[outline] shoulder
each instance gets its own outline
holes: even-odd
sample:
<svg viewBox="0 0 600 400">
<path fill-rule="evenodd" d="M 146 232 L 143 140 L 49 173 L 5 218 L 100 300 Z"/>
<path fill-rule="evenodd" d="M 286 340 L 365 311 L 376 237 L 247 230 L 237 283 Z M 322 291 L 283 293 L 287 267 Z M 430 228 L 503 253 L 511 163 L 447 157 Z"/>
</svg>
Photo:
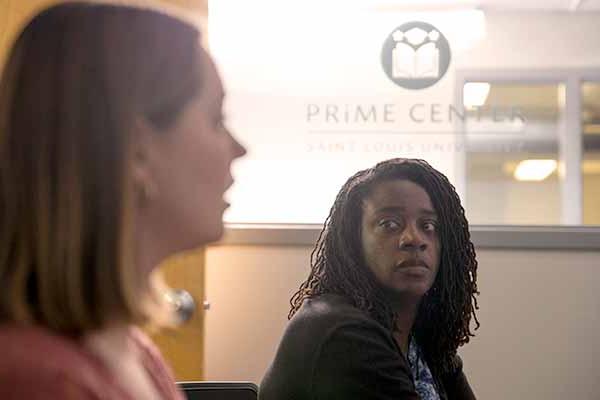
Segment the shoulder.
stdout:
<svg viewBox="0 0 600 400">
<path fill-rule="evenodd" d="M 451 370 L 442 376 L 442 382 L 449 398 L 468 400 L 475 400 L 475 396 L 472 389 L 469 384 L 466 376 L 463 370 L 463 363 L 461 358 L 456 354 L 452 361 Z"/>
<path fill-rule="evenodd" d="M 298 312 L 290 322 L 285 335 L 290 334 L 295 337 L 299 337 L 305 342 L 316 341 L 319 347 L 325 344 L 342 340 L 359 339 L 384 343 L 390 348 L 395 349 L 395 344 L 390 331 L 364 311 L 354 306 L 347 298 L 337 295 L 323 295 L 315 298 L 306 300 Z"/>
<path fill-rule="evenodd" d="M 162 356 L 158 348 L 154 343 L 149 336 L 136 326 L 132 326 L 129 331 L 131 339 L 132 339 L 140 351 L 153 361 L 162 362 Z"/>
<path fill-rule="evenodd" d="M 280 351 L 302 349 L 303 357 L 309 357 L 319 351 L 323 344 L 339 336 L 338 332 L 353 332 L 360 331 L 384 338 L 389 336 L 389 332 L 380 324 L 363 311 L 354 306 L 348 299 L 339 295 L 328 294 L 305 300 L 302 306 L 289 322 L 285 330 L 280 346 Z"/>
<path fill-rule="evenodd" d="M 355 398 L 365 398 L 381 400 L 404 399 L 417 399 L 409 368 L 392 336 L 391 332 L 368 315 L 353 307 L 333 305 L 334 315 L 332 316 L 331 304 L 326 304 L 321 311 L 325 314 L 315 318 L 327 320 L 329 329 L 323 337 L 316 354 L 309 387 L 312 398 L 340 399 Z"/>
<path fill-rule="evenodd" d="M 43 328 L 8 325 L 1 325 L 0 330 L 0 383 L 0 398 L 4 399 L 21 398 L 46 398 L 50 399 L 59 398 L 100 399 L 93 393 L 102 393 L 105 385 L 100 381 L 97 366 L 92 358 L 76 340 L 57 335 Z"/>
<path fill-rule="evenodd" d="M 108 400 L 99 389 L 93 390 L 68 374 L 65 374 L 59 370 L 47 368 L 37 368 L 27 371 L 16 369 L 0 372 L 0 398 L 4 400 L 18 400 L 22 399 L 37 400 Z"/>
<path fill-rule="evenodd" d="M 159 389 L 165 398 L 172 398 L 177 399 L 181 398 L 180 393 L 174 383 L 176 379 L 172 371 L 165 361 L 159 349 L 152 340 L 142 330 L 134 326 L 130 328 L 130 336 L 140 351 L 142 355 L 144 366 L 148 372 L 153 378 L 159 387 Z"/>
<path fill-rule="evenodd" d="M 319 333 L 323 336 L 328 336 L 333 332 L 345 326 L 359 326 L 364 325 L 383 328 L 367 314 L 351 304 L 349 300 L 342 296 L 336 295 L 328 294 L 305 300 L 302 306 L 290 322 L 288 329 L 292 330 L 299 329 L 306 329 L 313 332 Z"/>
<path fill-rule="evenodd" d="M 373 356 L 382 355 L 381 362 L 391 361 L 394 367 L 402 368 L 402 359 L 396 351 L 390 335 L 385 328 L 361 310 L 353 306 L 351 302 L 343 296 L 328 294 L 305 300 L 302 306 L 289 322 L 276 352 L 275 357 L 260 386 L 261 390 L 260 398 L 264 400 L 287 398 L 300 399 L 313 398 L 314 391 L 324 387 L 331 388 L 329 383 L 345 379 L 349 376 L 369 372 L 362 369 L 374 360 Z M 336 395 L 329 393 L 322 398 L 337 399 Z M 354 390 L 355 386 L 349 386 L 349 390 Z"/>
<path fill-rule="evenodd" d="M 354 306 L 347 300 L 340 296 L 328 296 L 307 302 L 301 310 L 309 315 L 305 318 L 314 325 L 320 325 L 317 330 L 320 335 L 318 354 L 318 361 L 320 365 L 329 361 L 334 365 L 342 360 L 348 365 L 365 362 L 382 356 L 384 360 L 388 357 L 399 361 L 403 359 L 390 331 L 366 313 Z"/>
<path fill-rule="evenodd" d="M 171 372 L 166 363 L 159 349 L 149 336 L 138 327 L 132 326 L 130 329 L 130 336 L 141 353 L 146 367 L 151 369 L 151 372 L 172 376 Z"/>
</svg>

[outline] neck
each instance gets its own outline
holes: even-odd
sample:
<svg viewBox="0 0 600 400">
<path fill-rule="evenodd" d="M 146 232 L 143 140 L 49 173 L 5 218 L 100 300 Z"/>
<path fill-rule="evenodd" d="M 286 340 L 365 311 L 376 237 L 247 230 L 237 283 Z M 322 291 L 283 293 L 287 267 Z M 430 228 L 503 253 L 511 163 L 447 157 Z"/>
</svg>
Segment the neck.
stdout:
<svg viewBox="0 0 600 400">
<path fill-rule="evenodd" d="M 164 241 L 161 241 L 159 236 L 153 234 L 155 231 L 144 226 L 140 223 L 136 228 L 135 237 L 135 259 L 137 271 L 139 271 L 144 278 L 148 278 L 152 272 L 160 263 L 164 259 L 165 259 L 168 253 L 164 248 Z"/>
<path fill-rule="evenodd" d="M 115 322 L 109 324 L 100 330 L 86 335 L 83 339 L 84 344 L 95 353 L 99 356 L 108 364 L 112 364 L 112 361 L 118 359 L 117 355 L 122 356 L 131 355 L 135 352 L 131 342 L 129 331 L 130 327 L 127 323 Z"/>
<path fill-rule="evenodd" d="M 395 315 L 395 323 L 393 333 L 395 339 L 397 343 L 404 355 L 408 354 L 409 339 L 418 311 L 420 299 L 413 299 L 409 300 L 405 299 L 404 301 L 395 301 L 393 304 L 393 308 Z"/>
</svg>

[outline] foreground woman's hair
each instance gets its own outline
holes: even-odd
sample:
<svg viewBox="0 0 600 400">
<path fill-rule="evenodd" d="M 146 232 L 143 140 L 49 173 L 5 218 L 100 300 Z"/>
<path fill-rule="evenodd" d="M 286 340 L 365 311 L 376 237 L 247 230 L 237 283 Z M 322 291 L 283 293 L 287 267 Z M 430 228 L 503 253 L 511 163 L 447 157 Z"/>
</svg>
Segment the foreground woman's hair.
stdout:
<svg viewBox="0 0 600 400">
<path fill-rule="evenodd" d="M 36 17 L 18 38 L 3 69 L 0 85 L 0 289 L 0 321 L 41 324 L 55 331 L 75 335 L 102 327 L 110 318 L 137 323 L 148 322 L 155 306 L 161 303 L 161 296 L 137 275 L 131 249 L 131 207 L 133 192 L 129 171 L 134 115 L 143 115 L 158 128 L 168 128 L 186 103 L 201 89 L 198 56 L 199 42 L 198 31 L 192 26 L 169 16 L 144 9 L 119 6 L 75 3 L 51 8 Z"/>
</svg>

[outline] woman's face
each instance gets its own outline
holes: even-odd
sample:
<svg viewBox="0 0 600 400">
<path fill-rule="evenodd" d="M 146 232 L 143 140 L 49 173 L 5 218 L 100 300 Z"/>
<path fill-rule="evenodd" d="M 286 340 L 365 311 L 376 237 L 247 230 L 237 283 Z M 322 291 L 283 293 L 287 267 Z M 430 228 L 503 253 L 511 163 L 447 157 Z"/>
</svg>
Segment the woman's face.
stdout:
<svg viewBox="0 0 600 400">
<path fill-rule="evenodd" d="M 400 296 L 422 297 L 434 283 L 439 266 L 440 256 L 440 243 L 438 231 L 438 218 L 427 193 L 422 187 L 408 180 L 392 180 L 379 183 L 363 203 L 363 211 L 361 237 L 363 254 L 367 265 L 382 285 Z"/>
<path fill-rule="evenodd" d="M 174 123 L 165 131 L 152 133 L 148 152 L 150 160 L 147 164 L 151 181 L 145 216 L 150 219 L 152 233 L 171 251 L 189 249 L 219 239 L 223 232 L 222 215 L 229 204 L 223 199 L 224 192 L 234 183 L 230 169 L 233 160 L 245 154 L 245 150 L 232 136 L 225 126 L 222 111 L 224 92 L 221 81 L 214 65 L 207 53 L 201 50 L 201 62 L 202 84 L 198 95 L 187 103 Z"/>
</svg>

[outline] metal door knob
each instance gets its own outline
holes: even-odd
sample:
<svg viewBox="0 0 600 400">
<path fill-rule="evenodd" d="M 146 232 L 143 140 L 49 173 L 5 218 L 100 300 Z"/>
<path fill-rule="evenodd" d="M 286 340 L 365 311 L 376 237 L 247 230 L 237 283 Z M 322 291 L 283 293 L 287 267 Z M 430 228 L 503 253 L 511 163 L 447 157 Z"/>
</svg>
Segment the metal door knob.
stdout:
<svg viewBox="0 0 600 400">
<path fill-rule="evenodd" d="M 192 295 L 187 291 L 183 289 L 172 289 L 167 295 L 168 301 L 173 305 L 175 309 L 176 317 L 179 323 L 185 323 L 191 319 L 196 309 L 196 303 Z"/>
</svg>

